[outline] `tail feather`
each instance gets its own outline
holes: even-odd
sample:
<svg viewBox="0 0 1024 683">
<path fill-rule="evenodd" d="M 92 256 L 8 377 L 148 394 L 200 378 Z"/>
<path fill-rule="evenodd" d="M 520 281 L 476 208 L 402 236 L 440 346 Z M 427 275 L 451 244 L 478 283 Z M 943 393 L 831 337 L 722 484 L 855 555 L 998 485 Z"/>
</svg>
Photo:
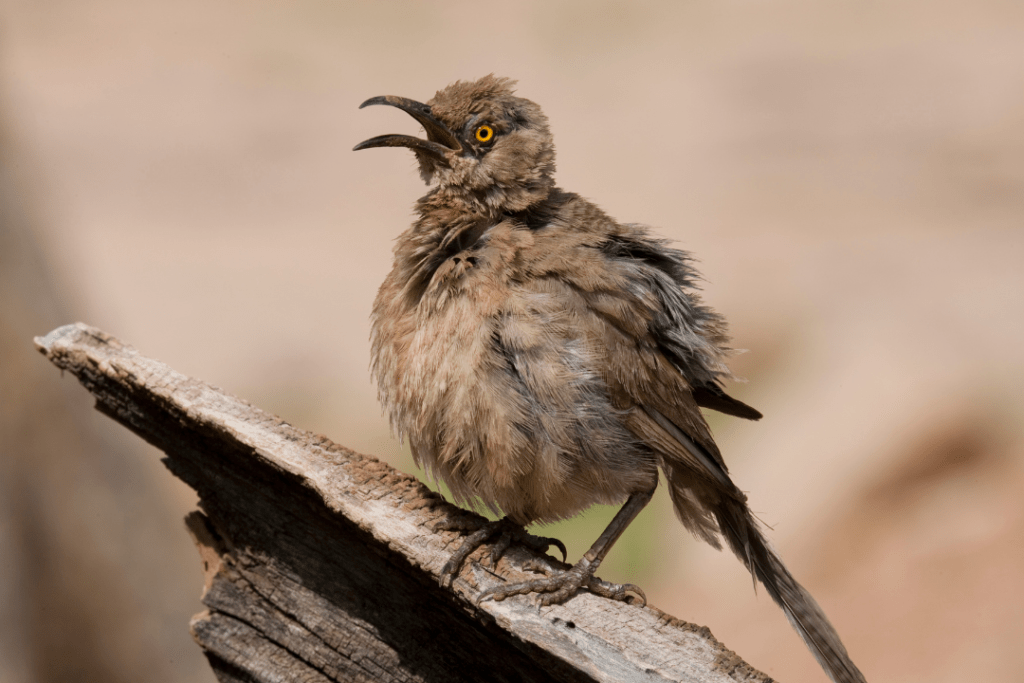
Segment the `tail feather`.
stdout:
<svg viewBox="0 0 1024 683">
<path fill-rule="evenodd" d="M 784 611 L 792 625 L 805 642 L 824 670 L 835 683 L 866 683 L 865 678 L 849 657 L 838 635 L 815 600 L 793 577 L 763 536 L 756 521 L 745 504 L 739 501 L 725 498 L 714 511 L 720 531 L 731 549 L 747 567 L 753 576 L 762 583 L 771 597 Z"/>
</svg>

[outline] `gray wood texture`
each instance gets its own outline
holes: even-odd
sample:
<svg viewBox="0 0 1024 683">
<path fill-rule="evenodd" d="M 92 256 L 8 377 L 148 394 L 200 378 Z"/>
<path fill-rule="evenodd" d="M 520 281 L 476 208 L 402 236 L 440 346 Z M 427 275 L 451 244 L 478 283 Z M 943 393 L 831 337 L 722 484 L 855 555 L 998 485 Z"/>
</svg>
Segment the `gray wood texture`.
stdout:
<svg viewBox="0 0 1024 683">
<path fill-rule="evenodd" d="M 562 605 L 539 608 L 535 596 L 474 604 L 477 594 L 498 582 L 525 577 L 517 568 L 533 554 L 514 545 L 495 568 L 482 567 L 474 553 L 450 588 L 438 585 L 439 571 L 461 538 L 461 532 L 433 530 L 440 520 L 453 516 L 472 518 L 406 474 L 287 423 L 209 385 L 179 373 L 98 330 L 80 323 L 61 327 L 35 341 L 38 349 L 58 367 L 73 374 L 96 397 L 96 407 L 164 452 L 166 467 L 198 492 L 201 509 L 185 519 L 205 568 L 204 611 L 192 619 L 191 629 L 220 681 L 484 681 L 771 681 L 713 638 L 708 629 L 686 623 L 651 607 L 615 602 L 582 592 Z"/>
</svg>

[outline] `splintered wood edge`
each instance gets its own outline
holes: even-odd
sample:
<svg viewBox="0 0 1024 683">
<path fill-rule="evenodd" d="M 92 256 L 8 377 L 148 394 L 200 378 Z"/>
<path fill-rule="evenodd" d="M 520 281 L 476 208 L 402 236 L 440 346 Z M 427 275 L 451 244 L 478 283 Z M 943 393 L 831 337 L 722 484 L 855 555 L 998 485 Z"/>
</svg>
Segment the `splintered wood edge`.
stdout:
<svg viewBox="0 0 1024 683">
<path fill-rule="evenodd" d="M 436 580 L 459 534 L 451 531 L 434 532 L 431 528 L 452 509 L 415 479 L 369 456 L 357 454 L 322 437 L 299 429 L 223 391 L 177 372 L 97 329 L 78 323 L 61 327 L 35 340 L 38 350 L 61 369 L 70 371 L 97 399 L 97 407 L 124 423 L 118 412 L 143 394 L 176 418 L 207 429 L 216 430 L 250 450 L 261 464 L 292 475 L 301 485 L 315 492 L 326 508 L 351 520 L 375 539 Z M 487 613 L 513 637 L 536 645 L 601 681 L 645 680 L 720 681 L 771 681 L 717 641 L 708 630 L 677 619 L 653 607 L 644 608 L 602 598 L 583 592 L 562 605 L 538 608 L 535 598 L 525 596 L 473 605 L 479 592 L 500 583 L 496 576 L 469 561 L 451 589 L 469 609 Z M 197 537 L 206 568 L 207 589 L 218 569 L 217 551 Z M 508 554 L 513 560 L 528 557 L 526 548 L 513 547 Z M 502 561 L 498 573 L 515 578 L 517 572 Z M 195 535 L 200 528 L 190 522 L 189 529 Z"/>
</svg>

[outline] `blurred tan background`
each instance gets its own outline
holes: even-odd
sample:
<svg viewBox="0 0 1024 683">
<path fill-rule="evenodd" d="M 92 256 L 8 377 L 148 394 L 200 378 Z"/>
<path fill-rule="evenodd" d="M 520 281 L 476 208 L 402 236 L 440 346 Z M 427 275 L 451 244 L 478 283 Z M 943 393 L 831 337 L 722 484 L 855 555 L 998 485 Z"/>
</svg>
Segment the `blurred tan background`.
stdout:
<svg viewBox="0 0 1024 683">
<path fill-rule="evenodd" d="M 648 223 L 700 257 L 707 299 L 730 319 L 739 355 L 733 367 L 750 381 L 731 390 L 767 415 L 759 424 L 712 418 L 727 461 L 794 572 L 820 601 L 871 682 L 1024 681 L 1024 5 L 1015 0 L 851 2 L 480 3 L 181 0 L 177 2 L 4 0 L 0 16 L 0 682 L 213 680 L 187 632 L 188 616 L 200 610 L 201 569 L 180 520 L 196 501 L 159 463 L 159 453 L 91 409 L 89 396 L 32 351 L 31 337 L 77 319 L 100 327 L 181 371 L 203 378 L 311 430 L 412 472 L 413 466 L 382 420 L 368 372 L 368 314 L 377 286 L 389 269 L 391 240 L 410 223 L 412 202 L 424 191 L 407 150 L 349 151 L 372 135 L 418 130 L 398 111 L 356 108 L 370 95 L 395 94 L 425 100 L 446 83 L 492 72 L 520 79 L 519 93 L 543 105 L 558 142 L 560 185 L 593 199 L 621 220 Z M 783 616 L 734 559 L 689 539 L 660 495 L 609 558 L 605 578 L 642 582 L 653 605 L 703 625 L 758 668 L 785 682 L 825 680 Z M 578 523 L 552 530 L 582 553 L 611 512 L 598 509 Z"/>
</svg>

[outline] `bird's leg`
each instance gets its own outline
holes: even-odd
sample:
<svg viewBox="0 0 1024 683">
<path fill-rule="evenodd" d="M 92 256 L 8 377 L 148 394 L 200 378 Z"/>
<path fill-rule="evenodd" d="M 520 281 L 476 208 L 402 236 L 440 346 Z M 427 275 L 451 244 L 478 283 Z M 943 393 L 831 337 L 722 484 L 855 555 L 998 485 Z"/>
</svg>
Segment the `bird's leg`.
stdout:
<svg viewBox="0 0 1024 683">
<path fill-rule="evenodd" d="M 595 578 L 594 574 L 614 543 L 653 496 L 653 490 L 632 494 L 601 535 L 578 563 L 569 570 L 553 572 L 542 566 L 531 563 L 530 568 L 542 570 L 549 575 L 542 578 L 492 589 L 480 595 L 478 602 L 488 598 L 500 601 L 509 596 L 542 592 L 541 605 L 558 604 L 568 599 L 580 588 L 585 588 L 596 594 L 616 600 L 625 600 L 630 592 L 638 594 L 645 605 L 646 598 L 642 590 L 633 584 L 614 584 Z"/>
<path fill-rule="evenodd" d="M 469 527 L 461 520 L 450 522 L 446 521 L 436 526 L 435 530 L 477 528 L 463 542 L 442 568 L 440 581 L 443 585 L 447 578 L 453 579 L 468 556 L 491 538 L 498 536 L 489 554 L 491 566 L 495 565 L 510 545 L 514 542 L 524 545 L 533 550 L 543 553 L 553 546 L 561 550 L 564 562 L 567 552 L 563 543 L 558 539 L 534 536 L 526 531 L 524 527 L 506 517 L 496 521 L 475 522 Z"/>
</svg>

